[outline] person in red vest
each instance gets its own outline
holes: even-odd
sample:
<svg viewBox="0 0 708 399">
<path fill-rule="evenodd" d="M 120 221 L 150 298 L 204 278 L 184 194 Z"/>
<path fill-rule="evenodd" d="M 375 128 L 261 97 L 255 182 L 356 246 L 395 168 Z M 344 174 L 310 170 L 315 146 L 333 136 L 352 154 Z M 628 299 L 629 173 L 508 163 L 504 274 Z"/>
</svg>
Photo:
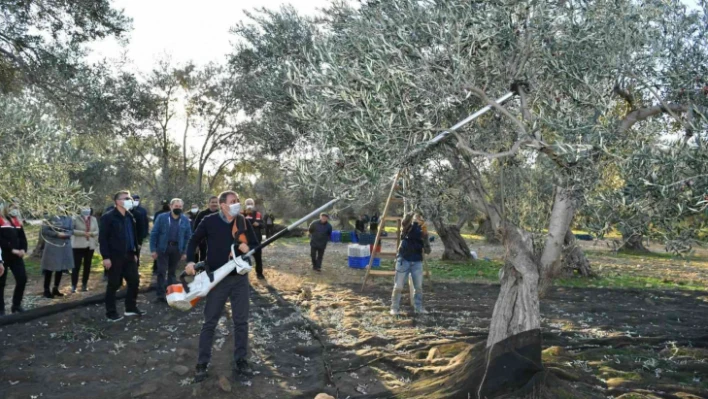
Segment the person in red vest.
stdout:
<svg viewBox="0 0 708 399">
<path fill-rule="evenodd" d="M 245 202 L 246 209 L 243 211 L 243 215 L 251 224 L 256 234 L 259 244 L 262 240 L 262 232 L 263 222 L 261 214 L 255 208 L 255 203 L 252 198 L 248 198 Z M 264 279 L 262 258 L 262 254 L 261 250 L 259 250 L 253 254 L 256 264 L 257 279 Z"/>
</svg>

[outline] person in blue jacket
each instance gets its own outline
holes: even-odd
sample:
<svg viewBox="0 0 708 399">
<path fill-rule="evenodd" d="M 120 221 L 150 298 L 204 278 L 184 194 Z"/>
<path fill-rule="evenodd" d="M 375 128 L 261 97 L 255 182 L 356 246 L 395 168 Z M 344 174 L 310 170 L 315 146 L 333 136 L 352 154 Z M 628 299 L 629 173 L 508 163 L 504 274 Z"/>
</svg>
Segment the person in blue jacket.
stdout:
<svg viewBox="0 0 708 399">
<path fill-rule="evenodd" d="M 423 277 L 423 255 L 424 251 L 428 252 L 425 243 L 427 239 L 427 229 L 424 221 L 420 213 L 407 215 L 402 222 L 403 229 L 401 243 L 398 251 L 394 284 L 390 314 L 396 316 L 399 314 L 400 302 L 403 289 L 409 274 L 412 278 L 414 290 L 414 295 L 415 313 L 420 314 L 426 313 L 423 306 L 423 293 L 422 289 Z"/>
<path fill-rule="evenodd" d="M 175 275 L 178 262 L 186 260 L 187 245 L 192 235 L 191 222 L 183 213 L 183 201 L 177 197 L 170 201 L 170 212 L 160 214 L 154 222 L 153 228 L 150 234 L 150 248 L 153 258 L 157 263 L 157 295 L 156 302 L 166 302 L 166 293 L 167 285 L 176 283 Z"/>
</svg>

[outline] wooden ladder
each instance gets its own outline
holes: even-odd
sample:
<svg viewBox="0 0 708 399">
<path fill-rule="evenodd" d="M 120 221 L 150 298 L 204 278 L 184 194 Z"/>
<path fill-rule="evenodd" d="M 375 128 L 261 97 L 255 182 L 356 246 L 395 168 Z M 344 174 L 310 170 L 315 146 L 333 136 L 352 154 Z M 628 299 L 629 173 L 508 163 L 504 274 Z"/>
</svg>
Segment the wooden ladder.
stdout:
<svg viewBox="0 0 708 399">
<path fill-rule="evenodd" d="M 361 291 L 364 290 L 369 277 L 378 276 L 394 276 L 396 272 L 392 271 L 372 270 L 372 266 L 375 258 L 384 259 L 396 259 L 398 249 L 401 243 L 402 224 L 403 216 L 388 216 L 392 204 L 397 203 L 404 203 L 404 199 L 395 197 L 396 189 L 403 189 L 400 183 L 402 173 L 399 169 L 395 176 L 386 202 L 384 207 L 377 231 L 369 261 L 364 278 Z M 382 247 L 382 252 L 377 251 L 378 243 L 383 240 L 396 241 L 394 252 L 383 252 L 383 244 Z M 387 222 L 396 222 L 396 232 L 395 236 L 388 235 L 382 238 L 382 234 L 385 230 Z M 431 277 L 424 254 L 423 259 L 424 271 L 425 277 Z M 413 287 L 412 280 L 409 275 L 409 286 L 411 293 L 411 303 L 413 300 Z"/>
</svg>

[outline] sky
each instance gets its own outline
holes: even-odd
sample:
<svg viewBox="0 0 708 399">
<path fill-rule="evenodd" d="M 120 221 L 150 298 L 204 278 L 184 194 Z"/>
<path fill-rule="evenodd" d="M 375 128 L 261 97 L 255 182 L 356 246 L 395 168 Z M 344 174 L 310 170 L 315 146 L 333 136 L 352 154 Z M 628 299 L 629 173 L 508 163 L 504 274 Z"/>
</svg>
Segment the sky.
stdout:
<svg viewBox="0 0 708 399">
<path fill-rule="evenodd" d="M 299 11 L 305 14 L 315 14 L 317 9 L 328 5 L 328 0 L 259 0 L 255 1 L 209 0 L 194 1 L 190 0 L 113 0 L 113 6 L 117 9 L 122 9 L 127 16 L 133 19 L 132 30 L 128 35 L 129 43 L 123 48 L 114 38 L 96 42 L 90 46 L 92 53 L 89 59 L 96 60 L 104 58 L 119 59 L 124 52 L 136 70 L 144 73 L 151 70 L 156 61 L 167 56 L 176 64 L 181 64 L 191 60 L 198 65 L 203 65 L 211 61 L 223 61 L 225 55 L 231 51 L 234 38 L 229 32 L 230 28 L 246 18 L 243 9 L 252 10 L 256 7 L 278 8 L 283 4 L 291 4 Z"/>
<path fill-rule="evenodd" d="M 179 66 L 191 61 L 200 66 L 212 62 L 222 62 L 226 60 L 225 55 L 231 52 L 235 36 L 229 33 L 230 28 L 243 20 L 248 20 L 243 10 L 253 10 L 257 6 L 275 10 L 284 4 L 292 4 L 301 14 L 314 15 L 318 9 L 329 5 L 329 0 L 267 0 L 245 1 L 223 0 L 202 0 L 198 2 L 191 0 L 113 0 L 113 7 L 123 11 L 126 16 L 132 18 L 132 30 L 126 35 L 127 43 L 120 43 L 113 38 L 93 43 L 89 46 L 89 61 L 98 61 L 103 59 L 122 60 L 126 57 L 128 61 L 124 68 L 134 71 L 143 76 L 147 75 L 161 58 L 171 60 L 173 66 Z M 171 137 L 179 143 L 182 141 L 185 117 L 182 112 L 178 111 L 169 129 Z M 201 148 L 203 141 L 203 135 L 192 128 L 188 135 L 187 148 L 192 151 Z M 211 160 L 217 165 L 226 155 L 220 154 Z M 212 164 L 207 169 L 214 169 Z"/>
</svg>

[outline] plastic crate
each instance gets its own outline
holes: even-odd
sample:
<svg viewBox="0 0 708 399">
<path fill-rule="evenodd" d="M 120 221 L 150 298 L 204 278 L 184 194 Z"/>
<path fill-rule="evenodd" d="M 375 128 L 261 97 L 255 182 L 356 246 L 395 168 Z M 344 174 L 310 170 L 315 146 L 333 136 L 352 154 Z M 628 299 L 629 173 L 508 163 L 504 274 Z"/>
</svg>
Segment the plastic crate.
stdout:
<svg viewBox="0 0 708 399">
<path fill-rule="evenodd" d="M 374 258 L 373 262 L 372 267 L 380 267 L 381 265 L 381 258 Z"/>
<path fill-rule="evenodd" d="M 368 265 L 369 258 L 367 257 L 350 257 L 352 256 L 348 257 L 348 266 L 351 268 L 359 269 L 363 269 L 367 267 Z"/>
<path fill-rule="evenodd" d="M 351 240 L 352 243 L 357 243 L 359 242 L 358 237 L 355 231 L 351 231 L 353 232 L 350 232 Z"/>
<path fill-rule="evenodd" d="M 351 232 L 347 231 L 340 231 L 340 239 L 342 243 L 350 243 L 352 242 L 351 237 Z"/>
<path fill-rule="evenodd" d="M 333 242 L 341 242 L 341 232 L 339 231 L 332 231 L 332 233 L 330 237 L 330 240 Z"/>
</svg>

